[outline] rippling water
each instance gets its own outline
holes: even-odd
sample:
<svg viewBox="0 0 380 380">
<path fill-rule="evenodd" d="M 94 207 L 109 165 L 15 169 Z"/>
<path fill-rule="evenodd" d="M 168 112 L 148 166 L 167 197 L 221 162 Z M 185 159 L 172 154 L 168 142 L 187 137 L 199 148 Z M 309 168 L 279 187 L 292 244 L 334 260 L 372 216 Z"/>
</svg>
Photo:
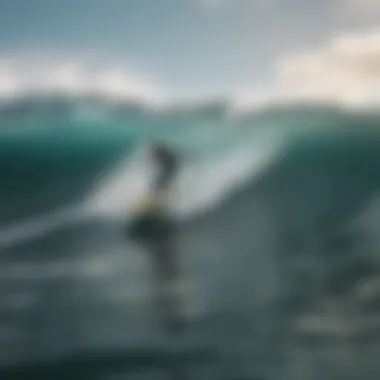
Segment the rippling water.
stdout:
<svg viewBox="0 0 380 380">
<path fill-rule="evenodd" d="M 368 115 L 354 116 L 329 110 L 290 110 L 227 119 L 217 114 L 163 114 L 127 112 L 121 116 L 107 111 L 104 118 L 85 120 L 74 115 L 53 119 L 51 113 L 40 113 L 32 119 L 2 119 L 0 137 L 2 184 L 0 245 L 1 251 L 0 288 L 3 300 L 0 312 L 1 378 L 176 379 L 379 379 L 380 369 L 377 359 L 378 346 L 380 285 L 377 225 L 380 218 L 378 194 L 380 166 L 380 135 L 377 130 L 378 118 Z M 178 248 L 186 277 L 188 325 L 185 334 L 172 337 L 161 328 L 153 300 L 155 284 L 151 280 L 149 255 L 134 242 L 125 240 L 124 228 L 134 204 L 149 187 L 149 164 L 144 157 L 143 146 L 150 137 L 160 137 L 183 154 L 183 168 L 176 183 L 171 210 L 178 221 Z"/>
</svg>

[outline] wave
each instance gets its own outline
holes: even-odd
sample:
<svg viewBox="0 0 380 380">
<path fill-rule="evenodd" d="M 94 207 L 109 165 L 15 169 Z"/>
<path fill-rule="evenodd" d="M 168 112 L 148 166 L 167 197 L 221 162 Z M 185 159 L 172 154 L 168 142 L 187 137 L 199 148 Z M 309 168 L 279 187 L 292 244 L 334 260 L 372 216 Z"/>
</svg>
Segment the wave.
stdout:
<svg viewBox="0 0 380 380">
<path fill-rule="evenodd" d="M 0 247 L 4 249 L 17 245 L 21 245 L 40 237 L 50 232 L 67 225 L 71 225 L 78 221 L 85 219 L 85 213 L 80 211 L 77 206 L 70 208 L 64 209 L 47 214 L 31 217 L 17 222 L 13 225 L 10 225 L 0 230 Z"/>
<path fill-rule="evenodd" d="M 92 189 L 81 202 L 78 198 L 75 206 L 68 205 L 44 214 L 20 219 L 14 223 L 0 230 L 0 244 L 1 248 L 7 248 L 33 240 L 63 226 L 95 218 L 127 219 L 133 213 L 136 203 L 149 194 L 150 182 L 153 177 L 153 167 L 144 154 L 144 146 L 139 146 L 133 151 L 124 156 L 124 160 L 115 168 L 111 170 L 112 166 L 98 174 L 98 180 L 91 185 Z M 270 134 L 257 137 L 255 142 L 249 142 L 244 148 L 240 144 L 230 147 L 226 151 L 222 145 L 217 152 L 211 150 L 212 154 L 194 155 L 184 160 L 184 164 L 173 187 L 173 195 L 169 209 L 176 217 L 183 221 L 190 219 L 195 215 L 216 207 L 220 204 L 233 192 L 268 167 L 281 149 L 281 139 Z M 72 181 L 69 175 L 66 181 Z"/>
<path fill-rule="evenodd" d="M 207 210 L 213 215 L 229 208 L 236 209 L 241 204 L 247 204 L 253 193 L 264 187 L 267 197 L 271 197 L 272 207 L 277 208 L 278 220 L 301 218 L 311 225 L 307 229 L 320 231 L 322 226 L 333 226 L 347 220 L 369 201 L 379 186 L 377 178 L 379 134 L 375 131 L 371 134 L 341 132 L 315 135 L 311 136 L 306 133 L 300 141 L 293 138 L 293 142 L 285 141 L 282 135 L 270 135 L 257 136 L 256 141 L 245 147 L 232 147 L 229 152 L 223 151 L 200 160 L 189 160 L 184 166 L 174 186 L 175 195 L 170 206 L 171 211 L 182 221 L 197 219 Z M 124 218 L 130 216 L 137 202 L 149 193 L 152 166 L 145 159 L 144 148 L 140 147 L 117 167 L 103 176 L 81 205 L 33 218 L 0 231 L 0 245 L 3 246 L 40 235 L 59 226 L 95 217 Z M 254 212 L 250 208 L 246 208 L 247 215 Z"/>
<path fill-rule="evenodd" d="M 352 149 L 355 143 L 361 142 L 363 156 L 368 162 L 366 170 L 374 174 L 373 164 L 376 160 L 375 149 L 367 149 L 376 143 L 376 118 L 352 118 L 333 110 L 313 109 L 315 118 L 307 118 L 311 111 L 290 109 L 278 110 L 269 118 L 259 117 L 253 122 L 247 118 L 238 123 L 197 123 L 180 115 L 176 116 L 178 123 L 167 123 L 156 122 L 149 130 L 139 129 L 139 125 L 133 117 L 121 132 L 112 128 L 112 122 L 98 130 L 89 128 L 81 136 L 76 128 L 65 129 L 66 139 L 58 139 L 56 134 L 49 134 L 41 140 L 41 134 L 32 134 L 27 138 L 13 137 L 11 146 L 8 138 L 0 138 L 0 144 L 6 146 L 11 159 L 5 159 L 13 168 L 12 157 L 19 159 L 17 154 L 12 155 L 12 150 L 21 144 L 28 166 L 34 159 L 28 152 L 30 138 L 46 148 L 32 149 L 39 153 L 34 170 L 47 170 L 38 163 L 43 159 L 52 166 L 43 176 L 58 178 L 57 165 L 51 156 L 64 157 L 59 162 L 60 171 L 64 170 L 66 180 L 58 182 L 60 191 L 83 175 L 95 160 L 99 161 L 96 181 L 88 175 L 85 193 L 76 201 L 82 204 L 79 211 L 75 211 L 68 205 L 58 211 L 44 213 L 39 217 L 28 218 L 0 231 L 0 246 L 16 244 L 18 239 L 29 240 L 72 220 L 100 217 L 123 219 L 131 215 L 137 202 L 148 195 L 153 170 L 144 154 L 144 143 L 152 137 L 151 132 L 156 126 L 155 135 L 170 143 L 184 155 L 182 168 L 173 188 L 170 210 L 180 221 L 189 221 L 206 212 L 223 207 L 232 195 L 248 188 L 250 183 L 275 170 L 277 164 L 291 147 L 296 145 L 297 149 L 291 154 L 293 169 L 312 156 L 319 161 L 319 149 L 324 151 L 333 144 L 334 149 L 328 150 L 332 166 L 344 147 L 356 154 L 358 148 Z M 324 170 L 321 166 L 316 174 L 302 172 L 304 178 L 325 194 L 326 200 L 330 191 L 335 194 L 331 184 L 331 168 L 327 166 Z M 115 151 L 116 143 L 118 147 L 117 161 L 125 148 L 122 162 L 115 162 L 116 154 L 107 165 L 98 158 L 113 155 L 108 153 Z M 350 164 L 357 165 L 354 159 L 345 157 L 338 160 L 350 172 Z M 285 178 L 286 168 L 276 173 L 278 178 Z M 306 124 L 311 123 L 310 128 L 298 128 L 297 124 Z M 364 185 L 370 190 L 371 185 L 368 176 Z M 61 142 L 59 152 L 54 147 L 57 140 Z M 353 194 L 355 188 L 346 184 Z M 315 190 L 309 189 L 306 194 L 313 194 Z M 74 141 L 76 147 L 74 156 L 72 150 Z M 369 160 L 369 152 L 373 157 L 373 162 Z M 67 159 L 71 164 L 65 168 Z M 275 199 L 281 199 L 280 193 Z M 295 171 L 290 176 L 297 176 Z M 29 176 L 34 181 L 35 175 Z M 336 198 L 341 201 L 343 196 Z M 14 171 L 9 175 L 14 177 Z"/>
<path fill-rule="evenodd" d="M 89 128 L 96 129 L 111 123 L 120 127 L 124 127 L 132 122 L 141 124 L 142 128 L 166 127 L 170 125 L 193 125 L 199 123 L 213 123 L 222 124 L 245 122 L 255 123 L 255 118 L 263 122 L 263 117 L 278 121 L 282 117 L 289 118 L 311 116 L 320 119 L 324 114 L 326 117 L 374 114 L 378 116 L 377 107 L 350 107 L 329 101 L 312 101 L 302 100 L 269 102 L 264 106 L 260 107 L 253 105 L 240 110 L 235 104 L 233 100 L 228 98 L 214 99 L 206 98 L 195 101 L 173 101 L 164 105 L 154 106 L 150 102 L 139 99 L 114 99 L 110 96 L 99 94 L 78 95 L 52 94 L 47 96 L 28 94 L 12 99 L 0 101 L 0 124 L 2 133 L 7 132 L 46 128 L 55 129 L 69 128 L 74 124 L 79 128 Z"/>
<path fill-rule="evenodd" d="M 94 189 L 79 206 L 69 207 L 36 217 L 32 217 L 0 230 L 0 246 L 3 248 L 27 242 L 65 225 L 101 217 L 121 220 L 125 220 L 133 214 L 136 204 L 149 195 L 150 182 L 153 175 L 151 166 L 144 159 L 143 150 L 139 149 L 116 168 L 98 182 Z M 168 208 L 171 213 L 182 221 L 191 219 L 195 215 L 217 207 L 235 191 L 253 178 L 267 169 L 274 161 L 281 150 L 280 144 L 268 139 L 264 145 L 265 140 L 261 139 L 256 145 L 245 149 L 240 148 L 218 157 L 213 157 L 208 160 L 188 163 L 179 174 L 178 179 L 174 186 L 172 198 Z"/>
<path fill-rule="evenodd" d="M 171 213 L 181 219 L 187 219 L 198 213 L 205 211 L 220 204 L 231 193 L 259 173 L 265 170 L 277 157 L 282 147 L 281 139 L 263 135 L 258 137 L 246 146 L 231 147 L 226 151 L 211 154 L 205 157 L 185 157 L 183 166 L 176 180 L 173 184 L 168 206 Z M 96 212 L 112 215 L 128 215 L 132 213 L 137 202 L 149 196 L 150 182 L 154 175 L 152 166 L 145 160 L 142 152 L 138 151 L 132 158 L 123 163 L 107 177 L 103 179 L 88 201 L 88 207 Z"/>
</svg>

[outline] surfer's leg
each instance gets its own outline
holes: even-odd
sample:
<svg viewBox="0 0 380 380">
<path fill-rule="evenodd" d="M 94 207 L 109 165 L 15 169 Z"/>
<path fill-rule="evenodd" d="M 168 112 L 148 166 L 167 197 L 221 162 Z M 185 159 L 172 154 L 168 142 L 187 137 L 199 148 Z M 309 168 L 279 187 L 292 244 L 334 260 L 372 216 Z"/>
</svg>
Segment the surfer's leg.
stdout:
<svg viewBox="0 0 380 380">
<path fill-rule="evenodd" d="M 157 259 L 160 261 L 161 271 L 162 276 L 167 280 L 171 282 L 177 280 L 180 276 L 179 264 L 178 259 L 178 253 L 176 249 L 174 239 L 167 239 L 159 244 L 159 251 Z"/>
<path fill-rule="evenodd" d="M 154 257 L 159 290 L 160 297 L 159 295 L 160 308 L 163 308 L 163 312 L 167 315 L 166 319 L 170 325 L 171 330 L 175 329 L 178 330 L 182 328 L 182 304 L 183 302 L 179 286 L 181 279 L 177 253 L 175 247 L 174 240 L 170 239 L 164 239 L 156 243 Z"/>
</svg>

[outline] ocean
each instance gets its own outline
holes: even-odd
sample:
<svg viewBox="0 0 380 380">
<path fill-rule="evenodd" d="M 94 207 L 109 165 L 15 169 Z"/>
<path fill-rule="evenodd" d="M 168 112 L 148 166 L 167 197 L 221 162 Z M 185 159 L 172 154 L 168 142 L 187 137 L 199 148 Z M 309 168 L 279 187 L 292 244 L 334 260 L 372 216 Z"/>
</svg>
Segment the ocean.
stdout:
<svg viewBox="0 0 380 380">
<path fill-rule="evenodd" d="M 0 159 L 1 180 L 0 245 L 1 253 L 0 286 L 2 301 L 0 305 L 0 379 L 218 379 L 294 380 L 379 379 L 380 369 L 377 353 L 380 347 L 380 266 L 378 227 L 380 223 L 380 117 L 377 113 L 320 105 L 293 105 L 272 107 L 243 114 L 231 113 L 224 102 L 158 109 L 139 104 L 117 104 L 101 99 L 24 99 L 0 106 Z M 150 141 L 159 139 L 165 142 L 181 156 L 181 169 L 173 186 L 170 210 L 178 226 L 176 238 L 186 286 L 187 329 L 182 335 L 170 336 L 162 329 L 154 305 L 149 256 L 138 243 L 126 239 L 125 228 L 138 201 L 148 193 L 153 171 L 145 152 Z"/>
</svg>

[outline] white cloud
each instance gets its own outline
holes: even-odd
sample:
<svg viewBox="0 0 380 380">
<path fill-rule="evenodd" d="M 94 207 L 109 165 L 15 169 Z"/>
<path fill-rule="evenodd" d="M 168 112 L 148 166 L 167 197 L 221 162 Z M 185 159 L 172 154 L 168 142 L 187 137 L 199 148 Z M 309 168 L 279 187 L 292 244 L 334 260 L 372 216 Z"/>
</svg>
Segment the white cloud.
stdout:
<svg viewBox="0 0 380 380">
<path fill-rule="evenodd" d="M 277 65 L 275 73 L 275 79 L 269 91 L 270 95 L 257 99 L 256 91 L 238 97 L 238 104 L 246 107 L 250 104 L 273 102 L 304 101 L 328 101 L 353 106 L 359 106 L 380 104 L 380 29 L 353 35 L 344 35 L 333 39 L 325 46 L 315 50 L 308 51 L 282 59 Z"/>
<path fill-rule="evenodd" d="M 293 93 L 306 96 L 346 100 L 356 102 L 361 101 L 366 102 L 378 97 L 380 93 L 380 29 L 363 34 L 334 38 L 327 46 L 318 50 L 309 52 L 283 60 L 278 67 L 278 82 L 283 92 L 290 88 Z"/>
<path fill-rule="evenodd" d="M 96 69 L 88 62 L 73 59 L 59 60 L 30 59 L 24 57 L 0 57 L 0 98 L 7 98 L 16 97 L 27 92 L 42 94 L 61 93 L 71 95 L 83 95 L 95 93 L 102 94 L 114 99 L 133 99 L 157 103 L 165 99 L 166 95 L 162 89 L 139 75 L 126 70 L 115 67 Z"/>
</svg>

